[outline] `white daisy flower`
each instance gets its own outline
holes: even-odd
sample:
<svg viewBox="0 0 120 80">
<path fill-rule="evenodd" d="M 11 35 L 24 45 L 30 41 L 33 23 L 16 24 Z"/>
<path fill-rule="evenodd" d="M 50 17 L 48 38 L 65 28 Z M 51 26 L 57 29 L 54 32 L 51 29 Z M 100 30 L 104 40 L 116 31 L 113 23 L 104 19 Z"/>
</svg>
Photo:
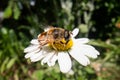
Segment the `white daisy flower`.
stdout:
<svg viewBox="0 0 120 80">
<path fill-rule="evenodd" d="M 61 72 L 66 73 L 70 71 L 72 66 L 72 62 L 70 56 L 74 58 L 77 61 L 84 66 L 88 66 L 86 65 L 90 64 L 90 61 L 88 57 L 93 58 L 97 58 L 97 57 L 100 53 L 92 46 L 87 44 L 85 44 L 89 42 L 89 39 L 87 38 L 81 38 L 75 39 L 75 36 L 78 34 L 79 30 L 80 29 L 75 28 L 72 32 L 71 38 L 65 47 L 62 46 L 64 45 L 58 44 L 54 44 L 54 46 L 58 49 L 60 50 L 56 51 L 53 47 L 52 49 L 51 46 L 47 44 L 48 45 L 41 46 L 40 42 L 36 39 L 31 40 L 31 45 L 24 49 L 24 52 L 28 54 L 25 55 L 25 58 L 30 58 L 31 62 L 36 62 L 41 60 L 41 64 L 44 65 L 46 62 L 48 65 L 49 66 L 54 66 L 57 60 L 60 68 L 60 70 Z"/>
</svg>

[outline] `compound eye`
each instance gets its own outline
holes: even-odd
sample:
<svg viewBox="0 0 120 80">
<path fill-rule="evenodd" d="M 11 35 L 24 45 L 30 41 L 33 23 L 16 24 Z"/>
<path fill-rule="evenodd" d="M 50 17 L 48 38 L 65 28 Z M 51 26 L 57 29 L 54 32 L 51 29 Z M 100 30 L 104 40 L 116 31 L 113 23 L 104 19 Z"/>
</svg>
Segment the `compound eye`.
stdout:
<svg viewBox="0 0 120 80">
<path fill-rule="evenodd" d="M 69 31 L 67 30 L 65 30 L 64 35 L 65 40 L 69 40 L 70 36 Z"/>
</svg>

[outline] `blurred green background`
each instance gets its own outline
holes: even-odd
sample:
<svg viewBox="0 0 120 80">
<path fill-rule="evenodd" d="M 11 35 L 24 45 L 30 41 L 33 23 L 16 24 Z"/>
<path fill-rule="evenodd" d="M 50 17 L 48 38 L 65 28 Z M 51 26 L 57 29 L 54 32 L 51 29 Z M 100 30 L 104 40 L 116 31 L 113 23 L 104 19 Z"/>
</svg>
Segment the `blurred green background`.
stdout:
<svg viewBox="0 0 120 80">
<path fill-rule="evenodd" d="M 120 0 L 0 0 L 0 80 L 120 80 Z M 66 74 L 62 74 L 59 70 L 57 63 L 54 67 L 50 67 L 50 69 L 47 65 L 41 66 L 41 65 L 40 61 L 36 62 L 37 63 L 32 63 L 24 58 L 25 53 L 23 53 L 24 48 L 28 46 L 31 39 L 36 38 L 39 33 L 43 31 L 45 25 L 46 27 L 47 25 L 51 25 L 61 27 L 66 29 L 71 30 L 77 27 L 78 28 L 80 29 L 80 34 L 76 37 L 87 37 L 91 39 L 92 40 L 88 43 L 92 45 L 101 53 L 100 55 L 97 59 L 93 60 L 91 58 L 91 64 L 86 67 L 80 65 L 77 61 L 73 60 L 73 72 Z"/>
</svg>

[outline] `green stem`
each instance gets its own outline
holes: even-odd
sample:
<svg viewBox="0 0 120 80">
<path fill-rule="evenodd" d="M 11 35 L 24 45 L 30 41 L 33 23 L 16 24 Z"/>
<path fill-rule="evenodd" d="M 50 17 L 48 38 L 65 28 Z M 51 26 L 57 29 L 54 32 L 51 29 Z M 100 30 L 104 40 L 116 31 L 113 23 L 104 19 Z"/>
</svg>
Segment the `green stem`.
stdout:
<svg viewBox="0 0 120 80">
<path fill-rule="evenodd" d="M 60 73 L 60 79 L 58 80 L 63 80 L 63 76 L 61 71 Z"/>
</svg>

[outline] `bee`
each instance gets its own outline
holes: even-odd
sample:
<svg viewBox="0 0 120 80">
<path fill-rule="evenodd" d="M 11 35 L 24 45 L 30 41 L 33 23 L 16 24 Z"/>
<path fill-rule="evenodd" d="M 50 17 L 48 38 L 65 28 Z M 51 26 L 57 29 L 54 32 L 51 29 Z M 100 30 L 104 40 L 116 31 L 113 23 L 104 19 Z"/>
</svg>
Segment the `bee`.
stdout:
<svg viewBox="0 0 120 80">
<path fill-rule="evenodd" d="M 39 41 L 41 46 L 43 46 L 47 44 L 51 45 L 55 50 L 59 50 L 63 48 L 64 50 L 63 46 L 64 47 L 69 44 L 67 43 L 70 41 L 72 32 L 68 30 L 61 28 L 53 27 L 51 27 L 46 30 L 48 31 L 42 32 L 42 33 L 38 35 L 38 41 Z"/>
</svg>

